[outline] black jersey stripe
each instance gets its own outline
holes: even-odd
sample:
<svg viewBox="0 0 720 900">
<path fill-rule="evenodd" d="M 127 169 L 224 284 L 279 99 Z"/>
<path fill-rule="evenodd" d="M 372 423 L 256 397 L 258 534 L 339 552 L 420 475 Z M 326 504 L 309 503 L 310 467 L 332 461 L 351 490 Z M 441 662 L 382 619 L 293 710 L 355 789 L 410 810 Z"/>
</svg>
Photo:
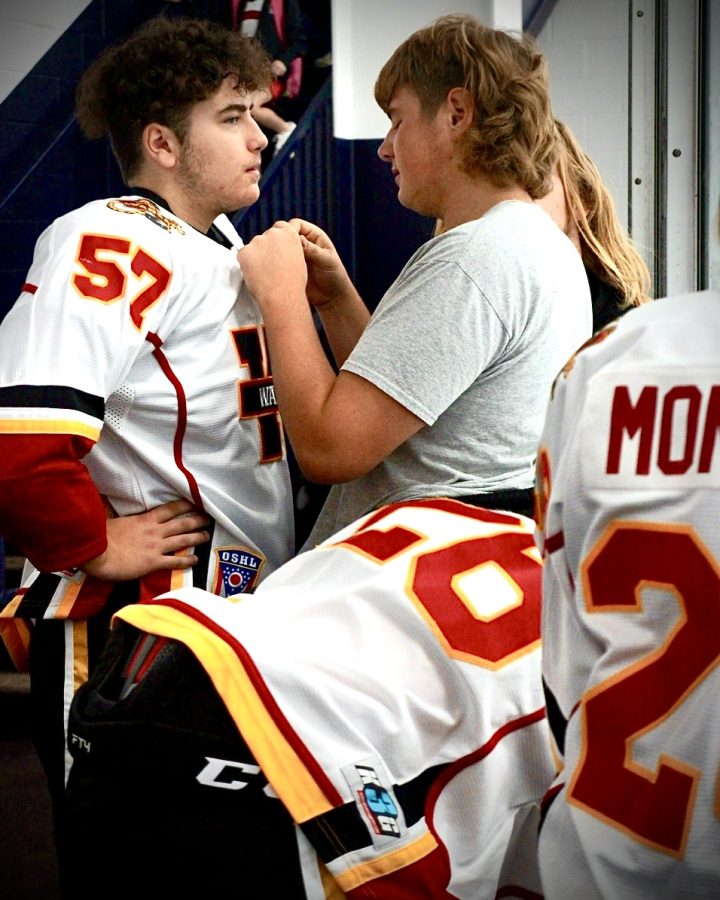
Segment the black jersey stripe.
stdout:
<svg viewBox="0 0 720 900">
<path fill-rule="evenodd" d="M 61 576 L 54 573 L 41 572 L 28 588 L 14 613 L 14 617 L 28 619 L 42 619 L 53 598 L 55 592 L 60 584 Z"/>
<path fill-rule="evenodd" d="M 542 684 L 546 703 L 547 715 L 548 722 L 556 744 L 560 753 L 564 755 L 565 749 L 565 735 L 567 727 L 567 720 L 563 715 L 557 700 L 555 696 L 543 678 Z"/>
<path fill-rule="evenodd" d="M 53 408 L 74 410 L 102 420 L 104 416 L 105 403 L 103 398 L 78 389 L 64 386 L 26 385 L 14 385 L 6 387 L 0 387 L 0 407 L 15 408 Z"/>
<path fill-rule="evenodd" d="M 192 577 L 193 585 L 202 589 L 207 589 L 207 581 L 211 555 L 211 548 L 215 525 L 215 521 L 211 519 L 209 523 L 202 528 L 209 533 L 209 541 L 194 548 L 194 552 L 198 559 L 198 561 L 192 570 Z"/>
<path fill-rule="evenodd" d="M 302 830 L 310 841 L 321 859 L 327 863 L 347 853 L 367 847 L 371 842 L 367 823 L 360 813 L 356 803 L 352 802 L 331 810 L 301 825 Z M 402 809 L 407 827 L 411 827 L 424 816 L 427 795 L 433 783 L 447 766 L 443 764 L 428 769 L 407 783 L 393 786 L 395 799 Z"/>
</svg>

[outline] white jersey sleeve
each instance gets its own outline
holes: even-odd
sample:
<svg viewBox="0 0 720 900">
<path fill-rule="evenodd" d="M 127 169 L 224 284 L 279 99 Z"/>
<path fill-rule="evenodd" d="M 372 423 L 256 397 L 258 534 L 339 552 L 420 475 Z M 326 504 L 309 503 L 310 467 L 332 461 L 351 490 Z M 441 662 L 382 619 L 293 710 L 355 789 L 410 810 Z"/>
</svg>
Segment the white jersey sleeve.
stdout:
<svg viewBox="0 0 720 900">
<path fill-rule="evenodd" d="M 241 602 L 220 601 L 197 589 L 186 589 L 123 610 L 119 616 L 146 631 L 184 641 L 201 661 L 273 788 L 297 822 L 347 897 L 457 897 L 534 896 L 539 887 L 535 850 L 540 800 L 553 775 L 540 676 L 539 645 L 541 566 L 530 521 L 510 514 L 489 512 L 452 500 L 433 499 L 394 504 L 367 516 L 321 546 L 290 561 Z"/>
<path fill-rule="evenodd" d="M 574 358 L 555 384 L 538 461 L 538 492 L 541 498 L 540 545 L 544 550 L 543 667 L 550 721 L 563 764 L 541 832 L 541 867 L 545 897 L 636 900 L 720 897 L 720 831 L 718 781 L 720 777 L 720 477 L 720 292 L 706 292 L 658 301 L 632 312 L 597 336 Z"/>
</svg>

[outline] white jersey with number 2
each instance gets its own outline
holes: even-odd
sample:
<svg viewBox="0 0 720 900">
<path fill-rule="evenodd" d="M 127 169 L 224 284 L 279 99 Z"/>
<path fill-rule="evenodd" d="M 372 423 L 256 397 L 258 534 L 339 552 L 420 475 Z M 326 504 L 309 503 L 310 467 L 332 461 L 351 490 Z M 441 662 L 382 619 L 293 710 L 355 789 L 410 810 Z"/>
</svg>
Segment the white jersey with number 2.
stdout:
<svg viewBox="0 0 720 900">
<path fill-rule="evenodd" d="M 563 762 L 541 832 L 539 857 L 546 900 L 671 900 L 720 897 L 720 459 L 720 292 L 704 292 L 658 301 L 630 313 L 589 342 L 558 379 L 550 405 L 538 467 L 541 508 L 547 504 L 540 540 L 544 550 L 543 665 L 551 724 Z"/>
</svg>

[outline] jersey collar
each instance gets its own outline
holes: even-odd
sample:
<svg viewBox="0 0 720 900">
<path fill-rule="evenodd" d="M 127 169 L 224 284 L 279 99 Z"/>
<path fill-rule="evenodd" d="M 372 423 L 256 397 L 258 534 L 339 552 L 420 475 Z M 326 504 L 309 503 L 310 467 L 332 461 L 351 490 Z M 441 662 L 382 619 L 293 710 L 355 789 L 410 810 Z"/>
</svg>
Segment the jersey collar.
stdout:
<svg viewBox="0 0 720 900">
<path fill-rule="evenodd" d="M 163 207 L 172 213 L 173 211 L 169 203 L 161 196 L 152 190 L 134 185 L 128 185 L 129 188 L 132 193 L 150 200 Z M 229 238 L 213 223 L 205 234 L 210 239 L 231 250 L 233 245 Z"/>
</svg>

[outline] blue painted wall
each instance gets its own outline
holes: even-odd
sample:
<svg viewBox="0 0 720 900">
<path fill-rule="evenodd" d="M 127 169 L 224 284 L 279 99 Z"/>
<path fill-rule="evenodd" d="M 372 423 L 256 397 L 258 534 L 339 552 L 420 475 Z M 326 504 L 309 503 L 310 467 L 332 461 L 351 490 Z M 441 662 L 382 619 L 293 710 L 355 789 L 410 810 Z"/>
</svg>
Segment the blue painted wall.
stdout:
<svg viewBox="0 0 720 900">
<path fill-rule="evenodd" d="M 337 247 L 361 296 L 372 310 L 414 251 L 431 236 L 434 221 L 421 216 L 401 206 L 397 199 L 397 188 L 391 175 L 390 167 L 377 156 L 380 140 L 348 140 L 336 139 Z"/>
</svg>

